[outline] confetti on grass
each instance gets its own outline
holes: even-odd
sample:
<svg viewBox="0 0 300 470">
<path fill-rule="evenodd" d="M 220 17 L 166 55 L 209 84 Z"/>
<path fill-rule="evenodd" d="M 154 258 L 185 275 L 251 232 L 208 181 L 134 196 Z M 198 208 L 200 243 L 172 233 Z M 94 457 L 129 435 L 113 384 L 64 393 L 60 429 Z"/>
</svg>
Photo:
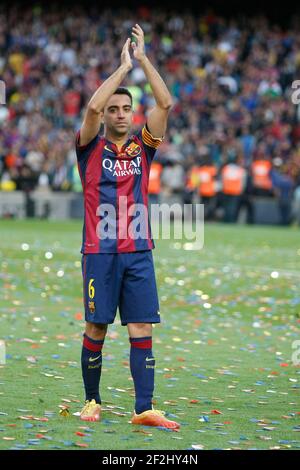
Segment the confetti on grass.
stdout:
<svg viewBox="0 0 300 470">
<path fill-rule="evenodd" d="M 291 362 L 292 342 L 299 338 L 299 241 L 296 233 L 285 231 L 285 246 L 282 246 L 282 235 L 273 230 L 260 228 L 224 227 L 220 238 L 220 227 L 207 227 L 206 247 L 200 252 L 190 251 L 184 243 L 158 242 L 155 255 L 163 324 L 154 328 L 153 342 L 156 359 L 156 383 L 155 408 L 166 410 L 167 416 L 181 422 L 180 432 L 175 433 L 165 428 L 133 428 L 129 421 L 134 405 L 134 389 L 130 374 L 129 347 L 126 332 L 119 324 L 113 325 L 108 333 L 103 351 L 103 378 L 110 387 L 102 386 L 102 423 L 92 423 L 89 427 L 79 426 L 78 417 L 83 395 L 80 374 L 81 325 L 83 321 L 80 262 L 77 258 L 78 227 L 70 222 L 73 230 L 66 230 L 68 224 L 44 225 L 39 220 L 39 228 L 44 227 L 42 237 L 36 230 L 20 223 L 24 230 L 2 224 L 1 241 L 3 248 L 0 277 L 4 284 L 4 303 L 0 305 L 0 328 L 7 336 L 7 367 L 1 367 L 0 395 L 1 401 L 1 421 L 0 436 L 1 448 L 32 449 L 113 448 L 122 445 L 129 449 L 165 446 L 176 449 L 288 449 L 300 449 L 298 400 L 300 369 Z M 62 419 L 64 413 L 69 414 L 69 419 Z M 60 406 L 56 400 L 63 395 Z M 14 369 L 14 381 L 9 375 Z"/>
</svg>

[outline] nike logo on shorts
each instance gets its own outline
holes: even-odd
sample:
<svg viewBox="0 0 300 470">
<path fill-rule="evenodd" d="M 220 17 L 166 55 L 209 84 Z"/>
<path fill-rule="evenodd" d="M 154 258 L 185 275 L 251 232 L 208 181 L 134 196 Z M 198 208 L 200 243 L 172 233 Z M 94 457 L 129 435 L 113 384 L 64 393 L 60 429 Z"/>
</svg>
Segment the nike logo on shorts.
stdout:
<svg viewBox="0 0 300 470">
<path fill-rule="evenodd" d="M 155 358 L 150 358 L 146 357 L 146 362 L 147 362 L 155 360 Z"/>
<path fill-rule="evenodd" d="M 101 356 L 101 354 L 99 355 L 98 356 L 94 358 L 90 357 L 89 360 L 89 362 L 93 362 L 100 358 Z"/>
</svg>

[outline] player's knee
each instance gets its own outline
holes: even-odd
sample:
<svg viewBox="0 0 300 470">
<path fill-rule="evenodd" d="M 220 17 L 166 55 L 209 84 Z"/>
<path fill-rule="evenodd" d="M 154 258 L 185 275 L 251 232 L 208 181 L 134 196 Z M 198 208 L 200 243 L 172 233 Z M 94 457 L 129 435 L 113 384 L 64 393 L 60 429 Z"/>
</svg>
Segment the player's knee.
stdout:
<svg viewBox="0 0 300 470">
<path fill-rule="evenodd" d="M 107 331 L 107 325 L 103 324 L 94 323 L 86 322 L 86 326 L 85 331 L 86 335 L 93 339 L 97 340 L 101 340 L 104 339 Z"/>
<path fill-rule="evenodd" d="M 152 336 L 152 324 L 150 323 L 132 323 L 128 324 L 128 329 L 130 337 L 141 337 Z"/>
</svg>

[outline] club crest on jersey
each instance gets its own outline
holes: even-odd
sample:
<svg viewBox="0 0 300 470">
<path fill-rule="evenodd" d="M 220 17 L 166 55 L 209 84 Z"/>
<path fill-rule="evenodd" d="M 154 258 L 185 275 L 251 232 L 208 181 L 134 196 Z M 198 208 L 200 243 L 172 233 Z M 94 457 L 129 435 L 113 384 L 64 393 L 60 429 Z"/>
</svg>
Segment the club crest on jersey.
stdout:
<svg viewBox="0 0 300 470">
<path fill-rule="evenodd" d="M 141 149 L 140 145 L 136 144 L 135 142 L 131 142 L 125 149 L 126 154 L 131 157 L 134 157 L 140 154 L 141 150 Z"/>
<path fill-rule="evenodd" d="M 94 314 L 95 312 L 95 302 L 93 301 L 89 301 L 88 306 L 91 314 Z"/>
</svg>

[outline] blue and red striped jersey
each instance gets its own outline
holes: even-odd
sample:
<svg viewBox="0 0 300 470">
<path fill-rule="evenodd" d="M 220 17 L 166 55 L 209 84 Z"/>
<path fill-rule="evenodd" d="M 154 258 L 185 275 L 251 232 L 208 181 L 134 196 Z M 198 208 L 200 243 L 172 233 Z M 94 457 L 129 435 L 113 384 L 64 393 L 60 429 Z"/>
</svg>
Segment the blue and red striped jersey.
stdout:
<svg viewBox="0 0 300 470">
<path fill-rule="evenodd" d="M 79 171 L 83 188 L 84 204 L 84 214 L 83 239 L 81 253 L 85 254 L 94 253 L 108 253 L 131 252 L 146 250 L 154 248 L 148 212 L 148 183 L 151 163 L 156 150 L 163 139 L 153 137 L 145 125 L 138 133 L 130 136 L 120 151 L 115 144 L 98 134 L 90 143 L 84 146 L 79 146 L 80 129 L 76 134 L 76 151 Z"/>
</svg>

